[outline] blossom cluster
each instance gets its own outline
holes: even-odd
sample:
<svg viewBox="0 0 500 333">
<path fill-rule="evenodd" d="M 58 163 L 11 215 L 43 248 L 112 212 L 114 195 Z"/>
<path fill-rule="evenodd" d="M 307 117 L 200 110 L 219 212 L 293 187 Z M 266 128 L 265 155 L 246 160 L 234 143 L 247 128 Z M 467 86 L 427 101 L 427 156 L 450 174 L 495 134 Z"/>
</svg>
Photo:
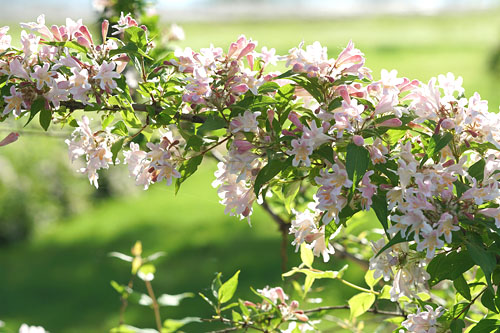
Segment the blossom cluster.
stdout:
<svg viewBox="0 0 500 333">
<path fill-rule="evenodd" d="M 21 27 L 29 31 L 22 30 L 21 34 L 22 54 L 14 49 L 11 44 L 11 36 L 7 35 L 8 27 L 0 28 L 0 49 L 3 53 L 0 59 L 0 76 L 6 76 L 10 83 L 9 95 L 4 95 L 3 117 L 12 113 L 16 118 L 30 109 L 35 100 L 41 99 L 46 109 L 59 109 L 62 103 L 72 100 L 80 102 L 84 104 L 99 103 L 118 86 L 116 80 L 121 77 L 120 73 L 125 67 L 129 60 L 127 56 L 123 54 L 110 55 L 110 51 L 115 50 L 120 46 L 115 40 L 105 38 L 109 25 L 106 20 L 102 26 L 103 44 L 96 44 L 88 28 L 83 24 L 81 19 L 75 22 L 71 19 L 66 19 L 66 25 L 47 27 L 44 15 L 40 15 L 36 22 L 22 23 Z M 75 50 L 85 50 L 85 57 Z"/>
<path fill-rule="evenodd" d="M 153 45 L 136 19 L 122 13 L 114 31 L 115 36 L 130 39 L 128 45 L 117 38 L 107 38 L 108 22 L 102 24 L 102 44 L 96 44 L 88 28 L 79 21 L 68 19 L 65 26 L 46 26 L 43 15 L 34 22 L 24 24 L 21 36 L 22 50 L 13 49 L 7 27 L 0 28 L 0 76 L 4 94 L 0 104 L 4 116 L 32 117 L 39 111 L 42 127 L 48 110 L 51 119 L 71 124 L 73 110 L 83 108 L 104 112 L 102 130 L 93 131 L 86 116 L 71 125 L 76 127 L 68 144 L 71 161 L 84 157 L 86 165 L 79 172 L 86 173 L 91 183 L 98 187 L 98 171 L 118 162 L 116 158 L 121 148 L 131 177 L 143 188 L 164 180 L 168 186 L 176 180 L 177 187 L 194 172 L 205 156 L 212 155 L 219 160 L 213 183 L 227 214 L 250 221 L 254 203 L 276 202 L 276 198 L 288 200 L 287 213 L 293 216 L 287 226 L 297 251 L 302 244 L 327 263 L 335 252 L 332 243 L 356 212 L 374 210 L 386 234 L 372 245 L 373 254 L 369 265 L 376 279 L 393 280 L 389 298 L 395 302 L 402 298 L 417 299 L 432 277 L 427 267 L 436 256 L 451 252 L 462 255 L 469 247 L 488 258 L 474 262 L 480 266 L 494 261 L 488 249 L 500 229 L 500 115 L 489 112 L 487 103 L 477 93 L 466 99 L 461 78 L 449 73 L 430 80 L 427 84 L 398 75 L 396 70 L 382 70 L 378 80 L 374 79 L 362 52 L 350 41 L 336 58 L 329 58 L 327 51 L 319 42 L 291 49 L 286 55 L 278 56 L 273 48 L 256 51 L 257 42 L 241 36 L 225 50 L 212 46 L 196 52 L 189 48 L 178 50 L 155 63 L 148 54 Z M 308 321 L 296 302 L 286 303 L 287 297 L 280 288 L 260 290 L 279 310 L 284 320 L 294 320 L 289 330 L 309 330 L 308 326 L 294 321 Z M 402 326 L 411 332 L 434 332 L 441 309 L 426 308 L 404 321 Z M 130 92 L 121 73 L 131 58 L 141 74 L 136 90 L 144 104 L 133 104 L 137 96 Z M 269 66 L 279 61 L 284 61 L 289 69 L 286 73 L 269 72 Z M 484 242 L 473 238 L 482 231 L 493 234 Z M 253 306 L 264 312 L 271 305 L 265 302 Z M 14 133 L 0 145 L 15 141 Z M 112 125 L 114 112 L 122 118 Z M 491 276 L 485 276 L 486 283 L 492 285 Z M 154 130 L 159 130 L 160 135 L 148 135 Z M 275 217 L 286 215 L 283 209 Z"/>
<path fill-rule="evenodd" d="M 179 72 L 186 74 L 185 81 L 185 90 L 183 96 L 183 100 L 194 105 L 202 105 L 209 109 L 217 109 L 233 104 L 239 96 L 250 90 L 256 96 L 260 86 L 273 78 L 272 74 L 263 75 L 263 71 L 266 65 L 275 64 L 278 58 L 275 54 L 275 49 L 268 49 L 264 46 L 260 53 L 256 51 L 257 43 L 241 35 L 236 42 L 231 43 L 226 54 L 221 48 L 212 46 L 200 50 L 200 53 L 188 48 L 174 52 L 177 58 L 165 62 L 166 65 L 174 65 Z"/>
<path fill-rule="evenodd" d="M 262 295 L 265 299 L 260 303 L 255 304 L 255 303 L 248 301 L 243 302 L 245 305 L 258 311 L 262 311 L 266 312 L 271 310 L 274 306 L 278 308 L 282 321 L 290 321 L 289 326 L 286 330 L 282 330 L 282 332 L 301 332 L 314 331 L 314 328 L 308 323 L 310 318 L 303 312 L 305 311 L 299 309 L 299 301 L 294 300 L 287 304 L 289 297 L 283 290 L 281 287 L 276 287 L 272 288 L 266 287 L 263 289 L 258 289 L 257 292 Z M 272 302 L 272 304 L 268 302 Z"/>
</svg>

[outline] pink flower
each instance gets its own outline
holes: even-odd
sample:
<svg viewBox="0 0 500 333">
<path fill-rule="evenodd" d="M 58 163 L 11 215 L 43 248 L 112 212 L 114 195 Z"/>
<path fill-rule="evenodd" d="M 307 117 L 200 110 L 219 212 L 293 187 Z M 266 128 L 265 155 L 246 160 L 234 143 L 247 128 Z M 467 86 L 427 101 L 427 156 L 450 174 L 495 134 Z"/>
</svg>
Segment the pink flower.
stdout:
<svg viewBox="0 0 500 333">
<path fill-rule="evenodd" d="M 21 110 L 23 107 L 26 108 L 26 105 L 24 101 L 23 96 L 21 92 L 16 91 L 15 86 L 11 86 L 10 90 L 11 96 L 4 96 L 4 100 L 6 103 L 6 105 L 2 114 L 3 115 L 8 115 L 12 110 L 15 117 L 19 117 L 21 113 Z"/>
<path fill-rule="evenodd" d="M 38 65 L 34 66 L 34 71 L 31 75 L 32 78 L 35 79 L 36 83 L 36 87 L 40 90 L 45 86 L 49 87 L 53 85 L 51 81 L 54 81 L 54 76 L 57 76 L 57 73 L 53 71 L 49 71 L 49 65 L 50 64 L 46 63 L 42 67 Z"/>
<path fill-rule="evenodd" d="M 292 140 L 291 144 L 293 149 L 287 152 L 288 154 L 295 155 L 293 160 L 292 165 L 296 167 L 301 163 L 307 167 L 311 166 L 311 162 L 309 158 L 313 151 L 312 143 L 311 140 L 302 138 L 298 140 L 296 139 Z"/>
<path fill-rule="evenodd" d="M 109 92 L 117 87 L 117 83 L 113 79 L 121 78 L 121 75 L 114 71 L 116 65 L 113 61 L 108 64 L 105 60 L 101 66 L 98 73 L 94 78 L 100 80 L 100 88 Z"/>
<path fill-rule="evenodd" d="M 370 181 L 370 180 L 369 176 L 373 175 L 375 171 L 371 170 L 367 172 L 366 172 L 362 179 L 361 184 L 361 185 L 358 189 L 361 193 L 361 205 L 363 209 L 367 211 L 371 209 L 370 208 L 372 204 L 372 199 L 373 195 L 377 192 L 377 186 L 373 185 Z"/>
<path fill-rule="evenodd" d="M 4 52 L 6 50 L 11 47 L 11 36 L 7 35 L 9 28 L 8 26 L 5 26 L 0 28 L 0 52 Z"/>
<path fill-rule="evenodd" d="M 133 19 L 130 13 L 124 16 L 123 12 L 121 12 L 120 17 L 117 24 L 112 26 L 114 29 L 118 30 L 111 35 L 118 35 L 124 32 L 127 28 L 135 26 L 137 27 L 138 25 L 137 20 Z"/>
<path fill-rule="evenodd" d="M 257 119 L 257 117 L 262 113 L 258 112 L 251 112 L 250 110 L 246 110 L 243 115 L 239 115 L 233 118 L 230 123 L 230 129 L 233 134 L 241 131 L 244 132 L 258 132 L 259 125 Z"/>
</svg>

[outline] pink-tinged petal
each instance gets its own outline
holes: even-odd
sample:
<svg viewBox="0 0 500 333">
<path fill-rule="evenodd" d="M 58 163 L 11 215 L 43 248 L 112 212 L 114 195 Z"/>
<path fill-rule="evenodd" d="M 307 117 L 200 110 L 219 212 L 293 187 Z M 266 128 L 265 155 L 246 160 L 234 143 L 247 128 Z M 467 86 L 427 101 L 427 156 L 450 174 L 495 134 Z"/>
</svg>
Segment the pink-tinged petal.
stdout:
<svg viewBox="0 0 500 333">
<path fill-rule="evenodd" d="M 19 134 L 15 132 L 12 132 L 6 136 L 1 142 L 0 140 L 0 147 L 3 146 L 5 146 L 18 140 L 19 136 Z"/>
<path fill-rule="evenodd" d="M 354 135 L 353 138 L 353 143 L 358 146 L 363 146 L 364 144 L 364 140 L 362 136 L 358 135 Z"/>
<path fill-rule="evenodd" d="M 109 22 L 108 20 L 104 20 L 102 23 L 101 27 L 101 31 L 103 43 L 107 42 L 106 41 L 109 27 Z"/>
<path fill-rule="evenodd" d="M 402 121 L 400 119 L 396 118 L 393 118 L 386 120 L 376 126 L 380 127 L 399 127 L 402 125 Z"/>
</svg>

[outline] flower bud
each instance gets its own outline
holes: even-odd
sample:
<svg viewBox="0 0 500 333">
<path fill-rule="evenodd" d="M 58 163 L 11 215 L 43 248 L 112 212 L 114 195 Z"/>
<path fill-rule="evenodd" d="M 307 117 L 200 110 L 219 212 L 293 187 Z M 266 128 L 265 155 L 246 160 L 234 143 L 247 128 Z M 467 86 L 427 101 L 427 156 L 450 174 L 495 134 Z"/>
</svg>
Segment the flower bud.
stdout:
<svg viewBox="0 0 500 333">
<path fill-rule="evenodd" d="M 250 142 L 243 140 L 236 140 L 233 142 L 237 149 L 238 153 L 244 153 L 253 148 L 254 147 Z"/>
<path fill-rule="evenodd" d="M 448 130 L 454 128 L 455 126 L 455 124 L 453 120 L 449 119 L 444 119 L 441 123 L 441 127 Z"/>
<path fill-rule="evenodd" d="M 3 146 L 5 146 L 18 140 L 19 134 L 15 132 L 12 132 L 6 136 L 1 142 L 0 140 L 0 147 Z"/>
<path fill-rule="evenodd" d="M 299 115 L 295 112 L 294 113 L 293 111 L 289 113 L 288 118 L 298 129 L 302 130 L 303 126 L 299 119 Z"/>
<path fill-rule="evenodd" d="M 400 119 L 396 118 L 393 118 L 386 120 L 379 124 L 377 125 L 380 127 L 399 127 L 402 125 L 402 121 Z"/>
<path fill-rule="evenodd" d="M 241 51 L 237 58 L 238 59 L 240 59 L 248 54 L 254 50 L 256 46 L 256 43 L 252 42 L 249 42 L 246 47 Z"/>
<path fill-rule="evenodd" d="M 364 144 L 364 140 L 362 136 L 358 135 L 354 135 L 352 139 L 354 144 L 358 146 L 363 146 Z"/>
<path fill-rule="evenodd" d="M 87 27 L 83 25 L 83 26 L 80 27 L 79 30 L 85 37 L 89 42 L 92 46 L 94 43 L 92 37 Z"/>
<path fill-rule="evenodd" d="M 107 38 L 107 35 L 109 27 L 109 21 L 107 20 L 105 20 L 102 22 L 101 29 L 103 43 L 105 43 Z"/>
<path fill-rule="evenodd" d="M 305 315 L 302 311 L 298 311 L 294 313 L 295 317 L 299 320 L 305 322 L 307 322 L 309 319 L 307 315 Z"/>
<path fill-rule="evenodd" d="M 451 165 L 455 164 L 455 161 L 451 159 L 447 161 L 442 165 L 442 166 L 446 168 L 447 167 L 451 166 Z"/>
</svg>

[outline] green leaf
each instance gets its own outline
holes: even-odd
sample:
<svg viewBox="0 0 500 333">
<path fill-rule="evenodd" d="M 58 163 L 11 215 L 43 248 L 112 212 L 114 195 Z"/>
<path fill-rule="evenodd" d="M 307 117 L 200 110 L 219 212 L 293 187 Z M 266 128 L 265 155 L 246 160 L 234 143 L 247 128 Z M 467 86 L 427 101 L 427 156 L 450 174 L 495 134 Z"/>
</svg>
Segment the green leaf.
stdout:
<svg viewBox="0 0 500 333">
<path fill-rule="evenodd" d="M 300 181 L 295 181 L 289 184 L 283 188 L 284 192 L 284 194 L 283 192 L 284 198 L 285 208 L 290 215 L 291 211 L 291 206 L 300 189 L 301 181 L 299 180 Z"/>
<path fill-rule="evenodd" d="M 125 138 L 121 138 L 121 139 L 114 143 L 111 148 L 113 165 L 115 163 L 118 154 L 121 150 L 122 149 Z"/>
<path fill-rule="evenodd" d="M 220 304 L 223 304 L 229 301 L 233 296 L 237 288 L 238 283 L 238 279 L 240 271 L 238 270 L 229 280 L 222 284 L 218 291 L 218 300 Z"/>
<path fill-rule="evenodd" d="M 481 297 L 481 303 L 488 309 L 496 313 L 498 313 L 498 311 L 495 304 L 495 296 L 492 291 L 489 288 L 485 290 L 485 291 Z"/>
<path fill-rule="evenodd" d="M 169 319 L 165 320 L 163 324 L 163 328 L 161 333 L 171 333 L 175 332 L 180 328 L 190 323 L 197 322 L 202 322 L 200 318 L 196 317 L 186 317 L 182 319 Z"/>
<path fill-rule="evenodd" d="M 389 228 L 388 223 L 388 207 L 387 202 L 386 193 L 382 191 L 378 191 L 380 192 L 378 193 L 372 197 L 372 202 L 373 200 L 372 206 L 371 206 L 383 227 L 385 232 L 387 233 L 387 229 Z"/>
<path fill-rule="evenodd" d="M 43 108 L 40 113 L 39 120 L 40 124 L 45 131 L 47 131 L 51 123 L 52 119 L 52 114 L 51 110 Z"/>
<path fill-rule="evenodd" d="M 472 299 L 469 285 L 463 276 L 464 275 L 459 275 L 453 282 L 453 284 L 456 290 L 466 299 L 470 301 Z"/>
<path fill-rule="evenodd" d="M 128 104 L 120 113 L 122 117 L 122 118 L 126 125 L 133 128 L 141 128 L 142 126 L 141 122 L 137 117 L 135 114 L 134 110 Z"/>
<path fill-rule="evenodd" d="M 202 136 L 207 132 L 223 128 L 227 126 L 227 122 L 222 118 L 218 116 L 214 115 L 210 115 L 205 121 L 198 129 L 198 134 Z"/>
<path fill-rule="evenodd" d="M 180 294 L 174 295 L 163 294 L 158 297 L 157 301 L 159 305 L 164 306 L 178 306 L 182 300 L 183 300 L 187 298 L 193 298 L 194 294 L 189 292 L 185 292 Z"/>
<path fill-rule="evenodd" d="M 436 255 L 429 264 L 426 271 L 430 274 L 429 284 L 432 286 L 443 280 L 448 279 L 453 281 L 457 279 L 474 265 L 474 262 L 466 249 L 459 252 L 454 251 L 447 254 L 443 253 Z M 446 270 L 442 268 L 446 266 Z"/>
<path fill-rule="evenodd" d="M 156 271 L 156 269 L 154 265 L 150 264 L 145 264 L 140 267 L 138 271 L 138 277 L 141 279 L 145 281 L 150 281 L 154 279 L 154 275 Z"/>
<path fill-rule="evenodd" d="M 376 298 L 374 294 L 370 293 L 362 292 L 352 297 L 348 302 L 350 309 L 350 319 L 356 318 L 365 313 L 374 303 Z"/>
<path fill-rule="evenodd" d="M 102 124 L 102 128 L 103 130 L 107 128 L 111 123 L 114 119 L 115 118 L 113 114 L 108 115 L 103 121 Z"/>
<path fill-rule="evenodd" d="M 118 87 L 121 91 L 121 97 L 123 97 L 130 103 L 134 102 L 133 101 L 130 92 L 128 84 L 127 84 L 125 75 L 121 75 L 118 79 L 114 79 L 116 82 Z"/>
<path fill-rule="evenodd" d="M 465 324 L 464 320 L 460 319 L 456 319 L 451 322 L 450 327 L 451 333 L 462 333 L 464 328 L 465 328 Z"/>
<path fill-rule="evenodd" d="M 327 110 L 330 111 L 334 110 L 340 107 L 341 107 L 342 103 L 342 97 L 338 97 L 333 100 L 330 103 Z"/>
<path fill-rule="evenodd" d="M 364 175 L 367 169 L 369 164 L 370 158 L 369 152 L 364 147 L 358 146 L 353 143 L 349 143 L 347 146 L 346 163 L 346 169 L 349 179 L 353 181 L 352 189 L 354 189 L 359 181 Z"/>
<path fill-rule="evenodd" d="M 200 154 L 193 157 L 188 160 L 181 165 L 179 169 L 179 173 L 181 174 L 181 177 L 176 180 L 175 189 L 175 191 L 176 195 L 182 183 L 196 172 L 203 159 L 203 155 Z"/>
<path fill-rule="evenodd" d="M 147 44 L 146 32 L 141 28 L 139 27 L 128 27 L 124 32 L 124 37 L 123 39 L 126 45 L 130 42 L 136 45 L 140 48 L 144 48 Z"/>
<path fill-rule="evenodd" d="M 319 155 L 319 157 L 328 161 L 333 164 L 335 163 L 334 158 L 334 152 L 332 148 L 330 143 L 320 146 L 315 152 Z"/>
<path fill-rule="evenodd" d="M 331 222 L 325 226 L 325 242 L 328 243 L 331 236 L 332 235 L 337 231 L 340 225 L 341 224 L 337 225 L 335 222 Z"/>
<path fill-rule="evenodd" d="M 443 317 L 449 320 L 453 319 L 460 315 L 461 318 L 464 318 L 470 306 L 470 303 L 466 302 L 462 302 L 454 305 L 450 311 L 445 313 Z"/>
<path fill-rule="evenodd" d="M 495 269 L 496 265 L 496 257 L 494 253 L 485 249 L 482 244 L 477 241 L 472 237 L 470 237 L 471 241 L 466 242 L 466 245 L 472 259 L 477 265 L 479 265 L 483 272 L 488 285 L 491 289 L 493 288 L 491 278 L 492 274 Z"/>
<path fill-rule="evenodd" d="M 81 53 L 85 54 L 87 53 L 87 49 L 83 46 L 75 42 L 71 41 L 59 42 L 55 42 L 45 41 L 44 44 L 61 47 L 65 47 L 73 49 Z"/>
<path fill-rule="evenodd" d="M 485 160 L 481 159 L 475 163 L 468 168 L 468 172 L 470 176 L 474 178 L 479 182 L 483 181 L 484 176 Z"/>
<path fill-rule="evenodd" d="M 389 242 L 376 254 L 376 258 L 377 257 L 386 250 L 393 246 L 393 245 L 398 244 L 403 242 L 407 242 L 407 239 L 402 237 L 400 233 L 397 233 L 393 238 L 389 240 Z M 410 237 L 407 238 L 410 239 Z"/>
<path fill-rule="evenodd" d="M 215 309 L 216 307 L 212 301 L 206 296 L 202 293 L 200 292 L 198 293 L 201 298 L 202 296 L 202 299 L 206 301 L 211 307 Z"/>
<path fill-rule="evenodd" d="M 293 158 L 291 155 L 287 160 L 283 161 L 278 158 L 271 159 L 266 166 L 263 167 L 259 172 L 255 180 L 254 187 L 254 191 L 258 196 L 262 186 L 269 181 L 274 178 L 277 174 L 290 165 Z"/>
<path fill-rule="evenodd" d="M 373 270 L 368 270 L 365 275 L 364 278 L 366 283 L 370 288 L 371 289 L 379 282 L 382 277 L 381 275 L 379 278 L 375 279 L 374 276 L 375 271 Z"/>
<path fill-rule="evenodd" d="M 30 115 L 28 120 L 24 126 L 27 126 L 38 113 L 45 108 L 45 104 L 46 102 L 44 98 L 43 97 L 39 97 L 31 104 Z"/>
<path fill-rule="evenodd" d="M 468 333 L 489 333 L 494 331 L 500 328 L 500 320 L 496 319 L 482 319 L 474 326 L 473 327 Z"/>
<path fill-rule="evenodd" d="M 111 133 L 116 134 L 120 136 L 124 136 L 125 137 L 129 135 L 127 127 L 123 121 L 117 121 L 119 122 L 115 123 L 114 127 L 111 131 Z"/>
<path fill-rule="evenodd" d="M 186 142 L 186 150 L 190 148 L 192 148 L 194 151 L 199 152 L 204 142 L 203 141 L 202 137 L 201 137 L 197 135 L 193 135 L 189 137 Z"/>
<path fill-rule="evenodd" d="M 312 265 L 314 261 L 314 255 L 311 249 L 307 247 L 305 242 L 301 244 L 300 249 L 300 253 L 301 259 L 303 264 L 310 268 L 312 268 Z"/>
<path fill-rule="evenodd" d="M 433 155 L 437 153 L 447 145 L 453 138 L 453 134 L 449 133 L 451 132 L 447 132 L 443 134 L 445 135 L 434 134 L 428 144 L 428 146 L 426 152 L 426 157 L 423 158 L 419 166 L 423 166 L 423 165 L 428 158 L 433 157 Z"/>
</svg>

